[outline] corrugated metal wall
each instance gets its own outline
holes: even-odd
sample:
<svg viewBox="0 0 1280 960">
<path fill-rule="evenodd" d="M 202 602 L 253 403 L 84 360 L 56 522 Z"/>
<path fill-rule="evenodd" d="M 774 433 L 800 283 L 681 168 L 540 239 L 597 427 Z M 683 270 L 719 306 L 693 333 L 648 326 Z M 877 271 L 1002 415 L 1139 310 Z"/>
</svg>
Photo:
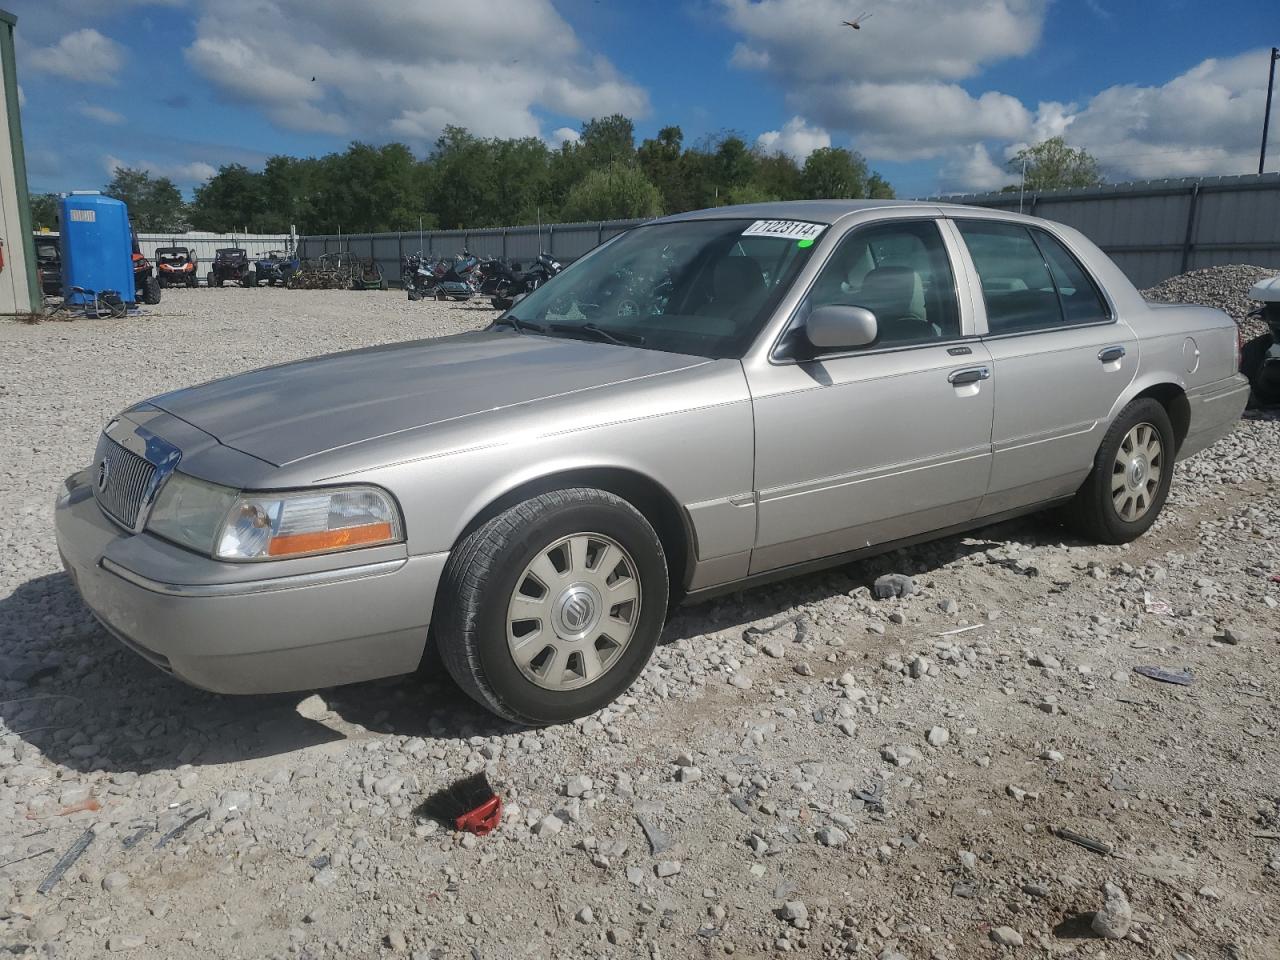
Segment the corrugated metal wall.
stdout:
<svg viewBox="0 0 1280 960">
<path fill-rule="evenodd" d="M 644 221 L 640 219 L 586 223 L 463 230 L 344 235 L 318 235 L 299 238 L 299 252 L 303 258 L 316 257 L 330 252 L 349 251 L 358 256 L 375 258 L 389 282 L 399 281 L 401 257 L 421 251 L 436 257 L 450 256 L 464 249 L 479 257 L 506 257 L 524 264 L 546 251 L 561 261 L 570 261 L 581 256 L 602 242 Z"/>
<path fill-rule="evenodd" d="M 1230 263 L 1251 263 L 1280 268 L 1280 174 L 1137 182 L 1092 188 L 1027 194 L 1005 193 L 941 197 L 932 199 L 1026 212 L 1078 228 L 1112 256 L 1137 287 L 1148 287 L 1188 269 Z M 619 221 L 463 230 L 304 237 L 299 242 L 303 258 L 344 250 L 376 258 L 389 281 L 399 278 L 401 257 L 421 249 L 434 256 L 449 256 L 466 248 L 480 257 L 505 256 L 524 263 L 545 251 L 564 261 L 575 259 L 607 239 L 644 221 Z"/>
<path fill-rule="evenodd" d="M 1104 249 L 1138 287 L 1145 288 L 1187 270 L 1231 263 L 1247 263 L 1280 268 L 1280 174 L 1136 182 L 1093 188 L 1028 194 L 1008 193 L 952 196 L 934 199 L 1005 209 L 1029 213 L 1075 227 Z"/>
</svg>

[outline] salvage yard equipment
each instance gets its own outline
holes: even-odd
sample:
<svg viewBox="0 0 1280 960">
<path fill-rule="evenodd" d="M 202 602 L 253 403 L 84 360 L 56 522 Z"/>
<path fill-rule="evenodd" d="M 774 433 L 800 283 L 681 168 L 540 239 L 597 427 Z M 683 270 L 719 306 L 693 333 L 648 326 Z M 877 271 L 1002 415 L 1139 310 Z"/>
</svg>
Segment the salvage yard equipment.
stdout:
<svg viewBox="0 0 1280 960">
<path fill-rule="evenodd" d="M 241 283 L 246 287 L 256 286 L 256 275 L 251 267 L 247 252 L 242 248 L 225 248 L 216 250 L 207 279 L 209 287 L 222 287 L 226 282 Z"/>
<path fill-rule="evenodd" d="M 290 289 L 328 289 L 351 290 L 386 289 L 386 282 L 376 262 L 369 258 L 360 258 L 346 251 L 326 254 L 316 258 L 305 260 L 289 279 L 287 284 Z"/>
</svg>

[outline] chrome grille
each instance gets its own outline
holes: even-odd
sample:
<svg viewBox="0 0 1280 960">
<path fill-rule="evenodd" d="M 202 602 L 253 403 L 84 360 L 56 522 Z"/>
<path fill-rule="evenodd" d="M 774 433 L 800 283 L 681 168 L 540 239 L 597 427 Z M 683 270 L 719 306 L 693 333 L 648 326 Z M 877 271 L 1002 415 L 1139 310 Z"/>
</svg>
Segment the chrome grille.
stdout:
<svg viewBox="0 0 1280 960">
<path fill-rule="evenodd" d="M 104 435 L 99 443 L 91 476 L 95 498 L 103 510 L 126 527 L 134 527 L 156 471 L 155 465 Z"/>
</svg>

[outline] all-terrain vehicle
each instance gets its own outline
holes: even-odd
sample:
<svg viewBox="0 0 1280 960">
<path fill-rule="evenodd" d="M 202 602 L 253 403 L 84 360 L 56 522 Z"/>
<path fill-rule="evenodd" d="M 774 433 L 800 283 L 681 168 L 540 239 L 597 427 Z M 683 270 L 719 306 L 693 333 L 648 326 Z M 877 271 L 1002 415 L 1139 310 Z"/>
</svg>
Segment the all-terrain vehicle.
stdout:
<svg viewBox="0 0 1280 960">
<path fill-rule="evenodd" d="M 182 286 L 191 287 L 198 287 L 198 261 L 189 248 L 182 246 L 158 247 L 155 252 L 157 276 L 161 288 Z"/>
<path fill-rule="evenodd" d="M 220 287 L 229 282 L 242 284 L 246 287 L 257 287 L 257 276 L 251 264 L 246 250 L 242 248 L 223 248 L 216 250 L 207 279 L 209 287 Z"/>
<path fill-rule="evenodd" d="M 1251 289 L 1249 297 L 1264 304 L 1250 315 L 1260 317 L 1267 325 L 1270 332 L 1253 338 L 1241 347 L 1241 372 L 1249 378 L 1252 391 L 1252 402 L 1257 405 L 1266 406 L 1280 404 L 1280 275 L 1259 282 Z"/>
<path fill-rule="evenodd" d="M 152 264 L 141 252 L 136 229 L 131 229 L 132 237 L 132 260 L 135 286 L 136 300 L 151 305 L 159 304 L 161 298 L 161 289 Z"/>
<path fill-rule="evenodd" d="M 45 234 L 37 234 L 34 240 L 38 271 L 42 293 L 47 296 L 60 296 L 62 292 L 61 254 L 58 237 Z"/>
<path fill-rule="evenodd" d="M 297 271 L 300 265 L 300 260 L 295 256 L 291 257 L 280 251 L 272 251 L 262 258 L 255 261 L 254 266 L 257 281 L 265 281 L 268 286 L 287 286 L 289 278 Z"/>
</svg>

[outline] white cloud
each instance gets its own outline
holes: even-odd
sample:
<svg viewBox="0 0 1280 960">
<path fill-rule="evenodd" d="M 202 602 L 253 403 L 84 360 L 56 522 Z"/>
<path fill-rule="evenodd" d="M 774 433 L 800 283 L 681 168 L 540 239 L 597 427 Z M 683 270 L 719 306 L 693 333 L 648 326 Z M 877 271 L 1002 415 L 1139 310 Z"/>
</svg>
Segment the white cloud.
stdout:
<svg viewBox="0 0 1280 960">
<path fill-rule="evenodd" d="M 97 105 L 85 103 L 80 103 L 76 109 L 81 115 L 106 125 L 122 125 L 126 119 L 123 115 L 113 110 Z"/>
<path fill-rule="evenodd" d="M 76 81 L 101 84 L 115 84 L 117 74 L 124 62 L 125 50 L 121 45 L 92 28 L 84 28 L 65 35 L 55 44 L 33 50 L 26 55 L 25 64 L 29 69 L 61 76 Z"/>
<path fill-rule="evenodd" d="M 993 63 L 1026 55 L 1038 45 L 1048 0 L 902 0 L 877 7 L 858 32 L 840 25 L 851 16 L 848 0 L 718 0 L 728 26 L 743 36 L 729 61 L 734 67 L 762 72 L 782 86 L 788 105 L 830 130 L 849 133 L 856 147 L 873 159 L 908 160 L 942 155 L 958 146 L 993 138 L 1030 137 L 1033 116 L 1016 98 L 993 90 L 974 96 L 958 84 Z"/>
<path fill-rule="evenodd" d="M 733 64 L 771 69 L 792 80 L 824 81 L 836 78 L 882 82 L 930 79 L 957 80 L 974 75 L 984 65 L 1026 55 L 1038 44 L 1048 0 L 900 0 L 875 6 L 874 13 L 857 32 L 839 24 L 857 12 L 848 0 L 719 0 L 729 26 L 746 38 L 734 51 Z"/>
<path fill-rule="evenodd" d="M 781 129 L 762 133 L 757 139 L 757 146 L 767 153 L 784 153 L 802 162 L 815 150 L 831 146 L 831 139 L 829 133 L 821 127 L 809 125 L 802 116 L 797 115 L 791 118 Z"/>
<path fill-rule="evenodd" d="M 1118 85 L 1105 89 L 1072 115 L 1064 131 L 1069 143 L 1086 148 L 1098 158 L 1113 179 L 1250 173 L 1256 171 L 1258 139 L 1261 128 L 1269 50 L 1260 49 L 1223 59 L 1208 59 L 1159 86 Z"/>
<path fill-rule="evenodd" d="M 120 168 L 141 169 L 155 177 L 167 177 L 180 186 L 202 183 L 217 173 L 216 167 L 202 161 L 167 163 L 155 162 L 143 159 L 127 160 L 108 154 L 102 158 L 104 168 L 108 176 L 112 176 Z"/>
<path fill-rule="evenodd" d="M 540 111 L 584 119 L 616 112 L 642 118 L 650 110 L 646 91 L 620 75 L 607 60 L 586 53 L 574 31 L 547 0 L 490 0 L 485 9 L 486 20 L 503 25 L 498 32 L 460 29 L 456 9 L 447 4 L 412 0 L 381 0 L 378 16 L 370 16 L 364 5 L 346 0 L 200 0 L 202 13 L 196 24 L 196 39 L 185 52 L 190 65 L 227 98 L 259 108 L 274 124 L 291 129 L 371 138 L 400 137 L 419 147 L 430 144 L 448 124 L 462 125 L 481 136 L 540 136 Z"/>
<path fill-rule="evenodd" d="M 580 141 L 581 135 L 579 131 L 573 128 L 567 127 L 562 127 L 554 130 L 546 140 L 549 146 L 553 149 L 559 149 L 565 142 L 576 143 Z"/>
<path fill-rule="evenodd" d="M 992 159 L 985 145 L 980 143 L 954 149 L 942 165 L 939 176 L 942 192 L 983 192 L 997 190 L 1013 180 L 1008 170 Z"/>
</svg>

